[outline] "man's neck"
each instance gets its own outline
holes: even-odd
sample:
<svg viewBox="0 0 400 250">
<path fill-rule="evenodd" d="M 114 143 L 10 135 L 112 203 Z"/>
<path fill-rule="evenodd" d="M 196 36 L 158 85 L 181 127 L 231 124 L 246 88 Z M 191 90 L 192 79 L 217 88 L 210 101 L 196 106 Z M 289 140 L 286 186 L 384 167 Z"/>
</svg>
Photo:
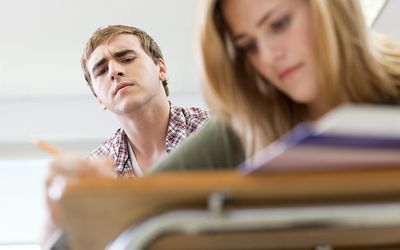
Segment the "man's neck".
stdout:
<svg viewBox="0 0 400 250">
<path fill-rule="evenodd" d="M 167 97 L 159 99 L 161 100 L 157 102 L 149 103 L 127 115 L 121 116 L 119 118 L 122 127 L 128 137 L 130 145 L 134 153 L 139 166 L 144 170 L 159 161 L 166 153 L 166 140 L 170 111 L 170 107 Z"/>
</svg>

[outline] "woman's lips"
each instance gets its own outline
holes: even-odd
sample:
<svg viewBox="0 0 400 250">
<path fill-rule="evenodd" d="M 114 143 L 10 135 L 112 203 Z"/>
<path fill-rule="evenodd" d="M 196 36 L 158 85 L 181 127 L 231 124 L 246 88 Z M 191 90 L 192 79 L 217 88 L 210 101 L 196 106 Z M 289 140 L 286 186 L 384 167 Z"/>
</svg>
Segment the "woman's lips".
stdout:
<svg viewBox="0 0 400 250">
<path fill-rule="evenodd" d="M 295 72 L 301 67 L 304 65 L 301 63 L 300 63 L 296 65 L 288 68 L 282 71 L 279 75 L 280 79 L 283 80 L 284 80 Z"/>
</svg>

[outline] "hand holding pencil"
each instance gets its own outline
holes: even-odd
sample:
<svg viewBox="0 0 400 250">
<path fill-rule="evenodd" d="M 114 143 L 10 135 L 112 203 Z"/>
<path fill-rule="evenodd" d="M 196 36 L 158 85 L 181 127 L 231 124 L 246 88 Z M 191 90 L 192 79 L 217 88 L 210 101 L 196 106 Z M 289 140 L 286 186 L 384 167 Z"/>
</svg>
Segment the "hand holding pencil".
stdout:
<svg viewBox="0 0 400 250">
<path fill-rule="evenodd" d="M 60 198 L 63 194 L 66 183 L 77 180 L 78 179 L 90 177 L 112 177 L 113 165 L 109 159 L 105 158 L 101 158 L 91 161 L 85 159 L 85 158 L 73 156 L 67 156 L 60 150 L 43 140 L 36 137 L 32 137 L 32 140 L 39 148 L 56 157 L 56 159 L 52 160 L 49 165 L 49 168 L 46 180 L 46 199 L 53 219 L 56 223 L 59 219 L 54 216 L 52 203 Z"/>
<path fill-rule="evenodd" d="M 81 157 L 67 156 L 60 150 L 54 146 L 47 142 L 37 137 L 32 137 L 32 141 L 36 144 L 37 147 L 55 157 L 57 158 L 50 163 L 50 174 L 57 174 L 68 178 L 87 177 L 102 176 L 106 176 L 111 177 L 113 168 L 112 161 L 107 158 L 101 158 L 94 160 L 90 161 Z"/>
<path fill-rule="evenodd" d="M 49 216 L 46 221 L 41 242 L 42 246 L 45 249 L 52 245 L 55 237 L 60 234 L 63 223 L 63 219 L 57 208 L 56 203 L 62 196 L 68 183 L 73 182 L 79 179 L 90 177 L 112 177 L 112 171 L 113 167 L 112 162 L 108 159 L 103 158 L 92 161 L 89 161 L 81 157 L 75 157 L 66 155 L 60 150 L 43 140 L 33 137 L 33 141 L 37 146 L 37 147 L 55 157 L 56 158 L 49 163 L 49 169 L 45 183 L 46 193 L 45 191 L 47 205 Z"/>
</svg>

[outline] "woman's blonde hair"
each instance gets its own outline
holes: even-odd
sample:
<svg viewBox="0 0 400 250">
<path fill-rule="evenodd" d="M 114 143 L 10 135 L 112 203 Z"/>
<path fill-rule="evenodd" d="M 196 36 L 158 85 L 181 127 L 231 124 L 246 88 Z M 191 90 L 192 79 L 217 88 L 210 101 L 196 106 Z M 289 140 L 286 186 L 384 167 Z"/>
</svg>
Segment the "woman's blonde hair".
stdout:
<svg viewBox="0 0 400 250">
<path fill-rule="evenodd" d="M 295 102 L 281 92 L 255 71 L 243 53 L 235 48 L 232 42 L 229 30 L 222 15 L 221 6 L 223 0 L 209 0 L 206 6 L 206 13 L 201 32 L 201 43 L 205 82 L 204 86 L 205 99 L 212 110 L 236 131 L 241 140 L 247 156 L 251 155 L 292 128 L 300 122 L 305 120 L 307 115 L 306 105 Z M 371 33 L 366 26 L 358 0 L 304 0 L 309 2 L 312 14 L 314 35 L 313 40 L 318 84 L 322 85 L 323 95 L 333 107 L 343 102 L 345 95 L 347 101 L 362 103 L 383 103 L 398 100 L 400 85 L 400 50 L 397 44 L 393 43 L 381 36 Z"/>
</svg>

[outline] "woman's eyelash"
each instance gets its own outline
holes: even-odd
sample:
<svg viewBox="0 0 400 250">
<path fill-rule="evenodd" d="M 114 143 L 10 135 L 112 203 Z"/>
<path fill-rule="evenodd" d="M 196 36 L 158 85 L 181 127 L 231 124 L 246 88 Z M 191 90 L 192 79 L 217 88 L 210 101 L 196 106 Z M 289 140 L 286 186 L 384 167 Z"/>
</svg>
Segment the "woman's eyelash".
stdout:
<svg viewBox="0 0 400 250">
<path fill-rule="evenodd" d="M 289 15 L 288 15 L 284 17 L 275 22 L 272 23 L 271 26 L 274 31 L 278 31 L 282 30 L 287 27 L 291 20 L 291 16 Z"/>
<path fill-rule="evenodd" d="M 248 53 L 252 53 L 256 51 L 257 49 L 257 43 L 254 41 L 250 41 L 242 44 L 238 44 L 237 47 L 238 51 L 240 51 L 247 54 Z"/>
<path fill-rule="evenodd" d="M 257 48 L 257 44 L 255 42 L 251 42 L 247 44 L 242 47 L 244 51 L 248 52 L 252 52 L 256 50 Z"/>
</svg>

